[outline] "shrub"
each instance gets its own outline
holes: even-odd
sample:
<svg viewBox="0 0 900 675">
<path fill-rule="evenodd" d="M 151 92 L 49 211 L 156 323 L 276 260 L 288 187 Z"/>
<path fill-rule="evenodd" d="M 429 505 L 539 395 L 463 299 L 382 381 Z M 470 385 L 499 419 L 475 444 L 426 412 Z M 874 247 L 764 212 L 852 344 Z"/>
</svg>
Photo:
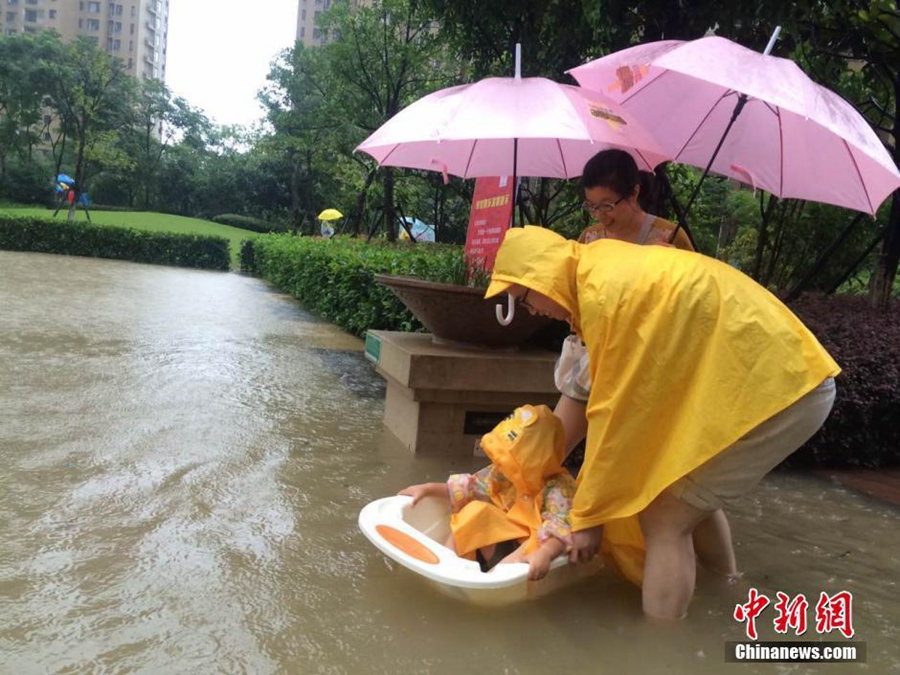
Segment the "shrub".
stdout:
<svg viewBox="0 0 900 675">
<path fill-rule="evenodd" d="M 428 280 L 457 283 L 465 269 L 461 247 L 449 245 L 395 244 L 367 243 L 363 240 L 340 237 L 328 239 L 287 235 L 270 235 L 243 242 L 241 254 L 242 270 L 256 273 L 299 300 L 309 309 L 336 323 L 353 334 L 362 336 L 367 329 L 422 330 L 420 324 L 391 291 L 377 284 L 373 276 L 380 273 L 417 276 Z"/>
<path fill-rule="evenodd" d="M 284 230 L 279 223 L 273 223 L 257 218 L 233 214 L 221 214 L 213 217 L 212 221 L 218 223 L 256 232 L 267 233 Z"/>
<path fill-rule="evenodd" d="M 221 237 L 159 232 L 146 232 L 123 227 L 99 226 L 81 222 L 72 223 L 30 218 L 0 216 L 0 249 L 19 251 L 41 252 L 115 259 L 204 269 L 229 270 L 230 257 L 228 240 Z"/>
<path fill-rule="evenodd" d="M 837 393 L 834 408 L 822 429 L 799 451 L 788 460 L 789 466 L 878 467 L 900 464 L 900 331 L 900 303 L 894 303 L 887 313 L 875 312 L 868 307 L 865 298 L 849 296 L 827 296 L 806 294 L 790 307 L 812 331 L 842 368 L 842 373 L 837 379 Z"/>
</svg>

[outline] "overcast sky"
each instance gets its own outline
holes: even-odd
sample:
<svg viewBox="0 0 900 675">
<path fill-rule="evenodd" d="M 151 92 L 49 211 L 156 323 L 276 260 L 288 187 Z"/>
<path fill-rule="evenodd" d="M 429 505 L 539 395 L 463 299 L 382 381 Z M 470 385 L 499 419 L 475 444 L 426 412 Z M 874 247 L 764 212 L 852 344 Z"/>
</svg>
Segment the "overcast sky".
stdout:
<svg viewBox="0 0 900 675">
<path fill-rule="evenodd" d="M 250 124 L 264 115 L 255 99 L 257 91 L 264 85 L 270 63 L 278 52 L 293 45 L 296 31 L 297 0 L 252 0 L 247 11 L 235 11 L 237 4 L 224 0 L 170 0 L 166 73 L 166 82 L 169 87 L 220 124 Z"/>
</svg>

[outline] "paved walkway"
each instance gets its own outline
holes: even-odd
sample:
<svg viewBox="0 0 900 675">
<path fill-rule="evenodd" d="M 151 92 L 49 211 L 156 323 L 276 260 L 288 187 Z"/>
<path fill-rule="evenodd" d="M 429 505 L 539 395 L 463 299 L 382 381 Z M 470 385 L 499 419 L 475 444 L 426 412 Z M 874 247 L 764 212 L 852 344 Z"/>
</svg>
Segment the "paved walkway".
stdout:
<svg viewBox="0 0 900 675">
<path fill-rule="evenodd" d="M 869 469 L 823 469 L 812 472 L 817 476 L 831 480 L 843 486 L 863 493 L 896 506 L 900 506 L 900 467 L 873 470 Z"/>
</svg>

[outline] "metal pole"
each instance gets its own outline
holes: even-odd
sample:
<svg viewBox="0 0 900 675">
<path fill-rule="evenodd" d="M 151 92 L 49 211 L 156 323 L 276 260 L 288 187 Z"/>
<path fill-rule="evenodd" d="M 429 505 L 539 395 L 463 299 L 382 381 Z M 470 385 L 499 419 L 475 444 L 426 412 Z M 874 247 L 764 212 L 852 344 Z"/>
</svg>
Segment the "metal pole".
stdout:
<svg viewBox="0 0 900 675">
<path fill-rule="evenodd" d="M 839 287 L 850 277 L 864 260 L 868 257 L 877 245 L 881 242 L 885 234 L 886 228 L 882 228 L 874 239 L 861 256 L 858 257 L 843 276 L 825 293 L 830 295 L 836 292 Z"/>
<path fill-rule="evenodd" d="M 852 231 L 865 215 L 864 213 L 858 213 L 831 244 L 823 253 L 806 274 L 788 293 L 785 297 L 785 302 L 789 302 L 794 300 L 798 297 L 809 282 L 821 271 L 828 259 L 846 239 Z"/>
</svg>

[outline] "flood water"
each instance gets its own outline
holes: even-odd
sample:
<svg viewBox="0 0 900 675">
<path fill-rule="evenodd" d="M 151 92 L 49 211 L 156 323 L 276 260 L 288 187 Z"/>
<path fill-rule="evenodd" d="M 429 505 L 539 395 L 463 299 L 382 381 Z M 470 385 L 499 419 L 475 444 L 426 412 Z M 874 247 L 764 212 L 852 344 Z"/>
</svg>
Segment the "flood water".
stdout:
<svg viewBox="0 0 900 675">
<path fill-rule="evenodd" d="M 408 484 L 475 467 L 470 461 L 412 459 L 382 431 L 383 386 L 361 354 L 362 345 L 258 280 L 242 276 L 99 260 L 0 251 L 0 672 L 10 675 L 104 673 L 298 673 L 510 673 L 900 673 L 900 545 L 897 510 L 805 475 L 776 474 L 730 511 L 743 580 L 733 586 L 701 573 L 688 621 L 662 625 L 642 619 L 638 591 L 607 573 L 551 597 L 503 610 L 476 609 L 441 596 L 407 572 L 388 563 L 359 533 L 355 520 L 362 505 Z M 744 639 L 744 629 L 731 616 L 752 585 L 773 599 L 778 590 L 810 599 L 808 639 L 816 639 L 814 606 L 821 592 L 852 591 L 855 639 L 868 645 L 866 665 L 725 664 L 724 642 Z M 762 639 L 792 639 L 774 634 L 771 607 L 758 624 Z"/>
</svg>

